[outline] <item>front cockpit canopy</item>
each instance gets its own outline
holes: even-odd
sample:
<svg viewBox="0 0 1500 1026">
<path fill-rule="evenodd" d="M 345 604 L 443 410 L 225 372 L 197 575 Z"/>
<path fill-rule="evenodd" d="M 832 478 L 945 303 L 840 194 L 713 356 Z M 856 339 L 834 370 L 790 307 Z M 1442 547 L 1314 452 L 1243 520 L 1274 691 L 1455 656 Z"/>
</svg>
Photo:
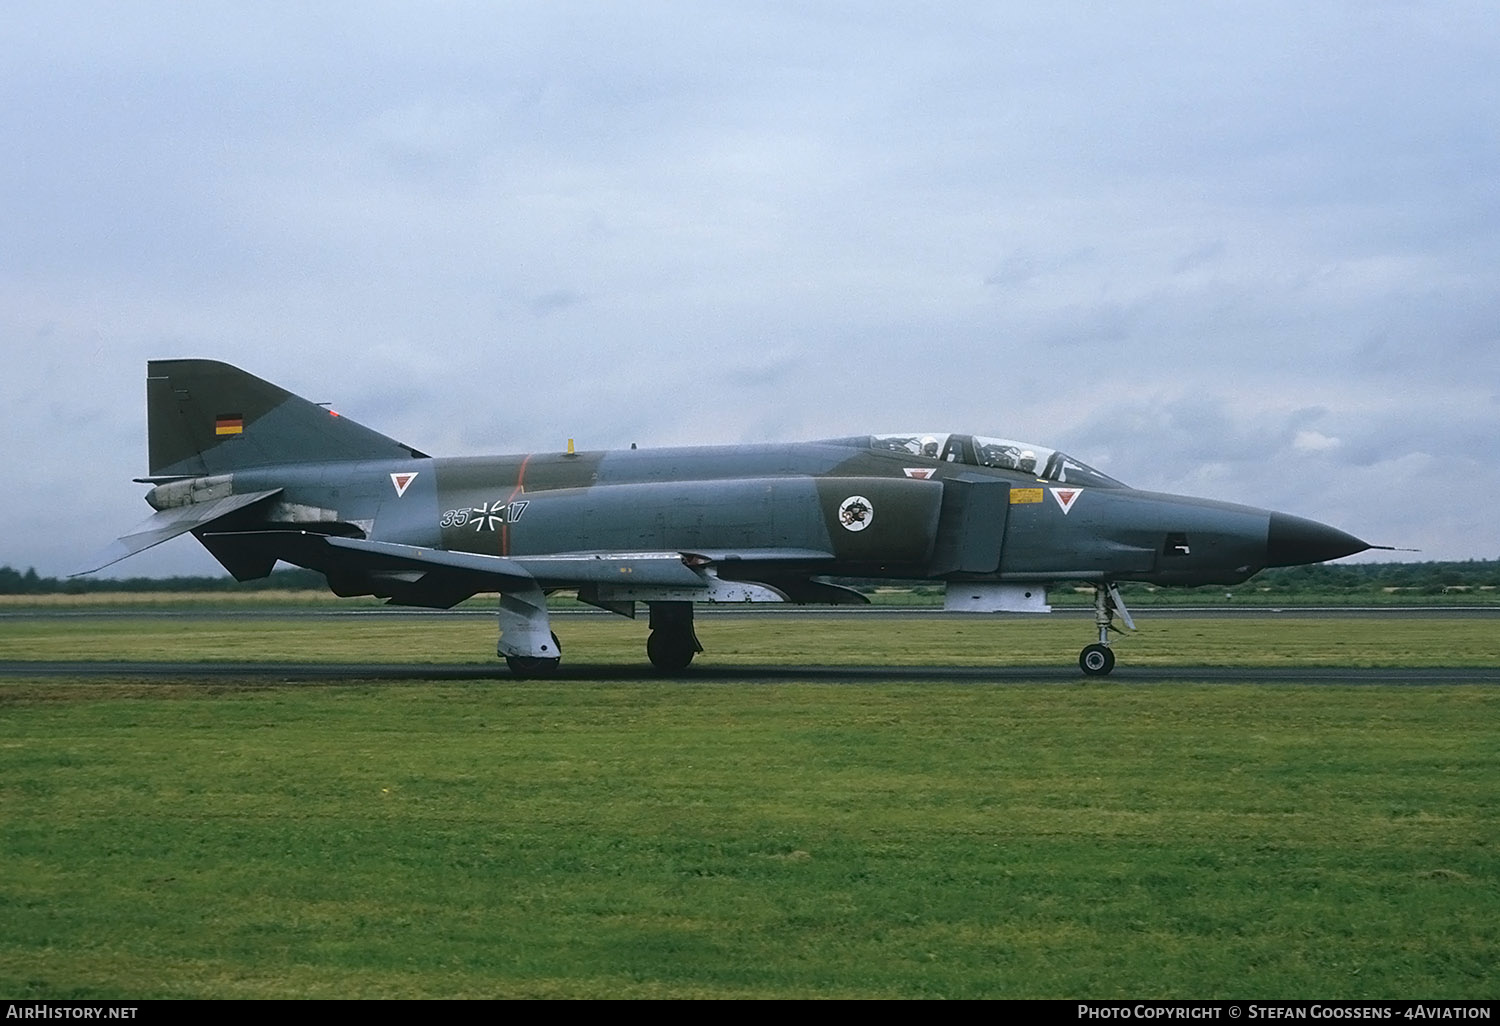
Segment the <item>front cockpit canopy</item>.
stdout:
<svg viewBox="0 0 1500 1026">
<path fill-rule="evenodd" d="M 1011 470 L 1035 476 L 1039 479 L 1069 484 L 1099 487 L 1125 487 L 1122 483 L 1060 451 L 1013 440 L 954 433 L 900 433 L 870 436 L 870 444 L 873 449 L 946 462 Z"/>
</svg>

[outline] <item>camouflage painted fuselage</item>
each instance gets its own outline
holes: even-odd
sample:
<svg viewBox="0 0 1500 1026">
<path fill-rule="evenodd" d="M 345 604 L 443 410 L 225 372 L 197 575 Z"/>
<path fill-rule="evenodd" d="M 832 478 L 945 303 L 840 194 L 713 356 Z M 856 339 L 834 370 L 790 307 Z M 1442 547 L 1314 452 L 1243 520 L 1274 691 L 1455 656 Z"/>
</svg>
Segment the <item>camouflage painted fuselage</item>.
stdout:
<svg viewBox="0 0 1500 1026">
<path fill-rule="evenodd" d="M 199 360 L 150 362 L 147 383 L 152 517 L 100 556 L 95 569 L 189 530 L 240 580 L 265 576 L 279 560 L 322 571 L 339 595 L 374 594 L 402 604 L 447 607 L 481 591 L 500 593 L 502 630 L 521 640 L 500 646 L 506 657 L 556 659 L 542 595 L 558 589 L 629 616 L 641 600 L 667 623 L 662 633 L 691 645 L 690 603 L 721 601 L 863 602 L 863 598 L 831 578 L 914 579 L 960 583 L 970 610 L 1045 610 L 1045 586 L 1055 581 L 1096 584 L 1102 641 L 1118 603 L 1115 582 L 1141 581 L 1172 585 L 1240 582 L 1264 567 L 1321 561 L 1361 550 L 1367 543 L 1319 523 L 1251 507 L 1132 489 L 1059 452 L 971 434 L 865 435 L 803 443 L 436 459 L 226 364 Z M 676 607 L 689 609 L 685 629 Z"/>
<path fill-rule="evenodd" d="M 318 559 L 311 534 L 354 532 L 372 541 L 491 557 L 697 555 L 716 565 L 725 579 L 763 581 L 785 591 L 792 580 L 818 576 L 1016 581 L 1146 581 L 1165 584 L 1237 583 L 1286 556 L 1272 544 L 1273 513 L 1242 506 L 1116 487 L 1071 487 L 1011 471 L 878 451 L 853 439 L 814 443 L 439 459 L 423 458 L 245 470 L 233 474 L 236 493 L 281 488 L 281 498 L 261 512 L 255 528 L 288 532 L 278 546 L 273 538 L 224 540 L 224 547 L 274 556 L 325 571 L 340 592 L 362 593 L 361 566 L 346 567 L 342 552 Z M 391 578 L 383 589 L 424 605 L 423 588 Z M 568 587 L 578 582 L 562 574 L 543 587 Z M 463 590 L 438 586 L 431 597 L 444 598 Z"/>
</svg>

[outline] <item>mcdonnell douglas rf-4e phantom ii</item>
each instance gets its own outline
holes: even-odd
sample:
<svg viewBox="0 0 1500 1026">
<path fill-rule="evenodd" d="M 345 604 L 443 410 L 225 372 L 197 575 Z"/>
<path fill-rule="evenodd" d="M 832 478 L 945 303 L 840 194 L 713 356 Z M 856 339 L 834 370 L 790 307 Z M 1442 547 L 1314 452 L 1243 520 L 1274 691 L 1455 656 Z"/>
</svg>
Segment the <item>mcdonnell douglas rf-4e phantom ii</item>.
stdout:
<svg viewBox="0 0 1500 1026">
<path fill-rule="evenodd" d="M 1092 586 L 1098 640 L 1082 649 L 1078 664 L 1087 675 L 1108 674 L 1116 661 L 1108 637 L 1117 616 L 1133 627 L 1116 586 L 1129 581 L 1168 585 L 1237 584 L 1263 568 L 1321 562 L 1373 547 L 1349 534 L 1311 520 L 1224 502 L 1135 490 L 1060 451 L 1009 440 L 957 433 L 875 434 L 800 443 L 585 452 L 564 452 L 436 459 L 234 367 L 205 359 L 148 362 L 149 501 L 157 512 L 95 559 L 89 573 L 189 530 L 238 581 L 265 577 L 278 560 L 319 571 L 338 596 L 374 595 L 402 605 L 448 608 L 478 593 L 499 593 L 499 653 L 517 675 L 542 675 L 558 667 L 562 650 L 550 626 L 546 595 L 574 591 L 581 601 L 632 618 L 642 602 L 650 613 L 647 655 L 661 672 L 683 671 L 702 648 L 694 632 L 693 604 L 735 602 L 862 603 L 866 598 L 832 579 L 921 580 L 946 584 L 946 610 L 976 612 L 1047 612 L 1047 586 Z"/>
</svg>

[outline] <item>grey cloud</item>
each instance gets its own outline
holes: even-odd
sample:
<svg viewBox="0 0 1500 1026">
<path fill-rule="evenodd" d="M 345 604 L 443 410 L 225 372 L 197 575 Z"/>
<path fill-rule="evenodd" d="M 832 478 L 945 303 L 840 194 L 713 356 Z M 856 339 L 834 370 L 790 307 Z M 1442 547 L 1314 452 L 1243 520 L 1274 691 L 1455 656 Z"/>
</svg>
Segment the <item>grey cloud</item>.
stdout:
<svg viewBox="0 0 1500 1026">
<path fill-rule="evenodd" d="M 0 179 L 0 320 L 10 339 L 0 441 L 35 455 L 0 520 L 0 561 L 57 572 L 142 514 L 140 372 L 152 356 L 211 355 L 357 411 L 370 426 L 440 452 L 558 446 L 570 434 L 608 444 L 826 436 L 927 424 L 1059 443 L 1133 482 L 1271 503 L 1321 518 L 1380 516 L 1379 530 L 1438 555 L 1500 554 L 1500 480 L 1471 454 L 1494 450 L 1500 367 L 1500 97 L 1500 47 L 1489 6 L 1350 3 L 1174 4 L 1153 11 L 959 3 L 935 11 L 833 4 L 705 7 L 450 4 L 431 8 L 335 3 L 309 8 L 71 2 L 17 7 L 0 42 L 0 122 L 9 144 Z M 1391 489 L 1460 474 L 1471 498 L 1441 511 L 1386 502 Z M 36 526 L 83 501 L 97 538 L 64 537 Z"/>
<path fill-rule="evenodd" d="M 568 289 L 557 289 L 539 295 L 528 301 L 527 307 L 534 316 L 542 317 L 577 306 L 585 302 L 585 297 L 579 293 Z"/>
</svg>

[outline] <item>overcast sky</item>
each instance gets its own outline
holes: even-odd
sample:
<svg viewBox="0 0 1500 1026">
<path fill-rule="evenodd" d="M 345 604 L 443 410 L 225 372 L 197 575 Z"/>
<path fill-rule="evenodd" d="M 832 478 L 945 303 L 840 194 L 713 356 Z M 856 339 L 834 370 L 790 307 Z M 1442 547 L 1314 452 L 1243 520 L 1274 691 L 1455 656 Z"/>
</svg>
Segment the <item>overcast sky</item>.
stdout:
<svg viewBox="0 0 1500 1026">
<path fill-rule="evenodd" d="M 777 441 L 910 429 L 1000 434 L 1066 450 L 1132 485 L 1234 500 L 1311 517 L 1426 559 L 1500 558 L 1500 23 L 1489 0 L 1183 3 L 48 3 L 22 1 L 0 23 L 0 315 L 6 355 L 0 398 L 8 498 L 0 507 L 0 563 L 62 575 L 145 516 L 144 364 L 151 357 L 224 359 L 431 453 L 447 455 L 708 442 Z M 183 538 L 112 568 L 119 575 L 219 571 L 195 542 Z"/>
</svg>

